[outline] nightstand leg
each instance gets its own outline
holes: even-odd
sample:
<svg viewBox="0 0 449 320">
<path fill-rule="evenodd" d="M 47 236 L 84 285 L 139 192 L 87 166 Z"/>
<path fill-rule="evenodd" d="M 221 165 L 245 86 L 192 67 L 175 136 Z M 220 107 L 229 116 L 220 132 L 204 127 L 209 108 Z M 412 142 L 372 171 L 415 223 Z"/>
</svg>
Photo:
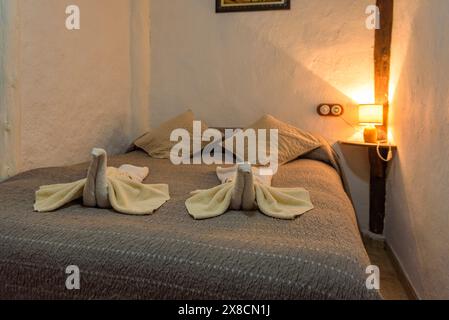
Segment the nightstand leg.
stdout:
<svg viewBox="0 0 449 320">
<path fill-rule="evenodd" d="M 370 231 L 376 234 L 382 234 L 384 229 L 385 208 L 386 190 L 386 181 L 387 163 L 381 160 L 377 154 L 376 147 L 369 147 L 370 175 L 370 223 Z M 383 157 L 386 157 L 388 150 L 384 148 L 380 150 Z"/>
</svg>

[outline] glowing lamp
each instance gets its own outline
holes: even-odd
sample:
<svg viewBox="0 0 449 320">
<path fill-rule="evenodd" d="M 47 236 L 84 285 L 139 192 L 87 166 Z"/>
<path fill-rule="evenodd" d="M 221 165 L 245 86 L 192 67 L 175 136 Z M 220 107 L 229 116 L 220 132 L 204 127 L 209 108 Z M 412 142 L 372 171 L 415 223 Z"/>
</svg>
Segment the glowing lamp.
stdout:
<svg viewBox="0 0 449 320">
<path fill-rule="evenodd" d="M 376 125 L 383 125 L 383 105 L 369 104 L 359 105 L 359 124 L 365 126 L 364 135 L 364 139 L 366 143 L 377 143 L 378 139 Z"/>
</svg>

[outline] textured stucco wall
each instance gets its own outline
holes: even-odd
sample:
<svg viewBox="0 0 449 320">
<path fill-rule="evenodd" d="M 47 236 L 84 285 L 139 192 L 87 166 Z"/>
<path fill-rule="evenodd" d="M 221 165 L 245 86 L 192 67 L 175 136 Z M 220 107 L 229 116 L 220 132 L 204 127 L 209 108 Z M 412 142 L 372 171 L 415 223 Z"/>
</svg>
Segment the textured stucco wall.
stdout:
<svg viewBox="0 0 449 320">
<path fill-rule="evenodd" d="M 117 0 L 21 0 L 21 64 L 20 72 L 22 111 L 21 140 L 22 170 L 44 166 L 58 166 L 87 160 L 92 147 L 103 147 L 113 154 L 124 151 L 131 139 L 130 122 L 130 7 L 129 1 Z M 65 7 L 72 4 L 79 5 L 81 12 L 81 31 L 68 31 L 65 27 Z"/>
<path fill-rule="evenodd" d="M 150 0 L 130 0 L 131 9 L 130 34 L 131 80 L 131 132 L 133 139 L 141 135 L 148 130 L 150 125 L 149 121 L 150 103 L 150 54 Z"/>
<path fill-rule="evenodd" d="M 19 83 L 18 82 L 18 72 L 20 56 L 20 31 L 18 27 L 19 19 L 19 3 L 14 0 L 0 0 L 0 181 L 14 175 L 20 165 L 20 97 L 18 94 Z"/>
<path fill-rule="evenodd" d="M 10 21 L 9 20 L 9 3 L 4 0 L 0 0 L 0 162 L 1 166 L 0 171 L 0 180 L 8 176 L 8 162 L 10 161 L 6 153 L 9 137 L 7 136 L 8 132 L 5 124 L 7 121 L 8 112 L 7 108 L 8 102 L 6 98 L 7 94 L 7 88 L 8 76 L 7 72 L 8 58 L 7 51 L 8 53 L 8 38 Z"/>
<path fill-rule="evenodd" d="M 253 122 L 264 113 L 268 113 L 306 129 L 322 134 L 333 141 L 350 138 L 355 130 L 340 119 L 321 118 L 316 113 L 316 106 L 323 102 L 339 102 L 346 106 L 345 118 L 350 122 L 357 124 L 357 109 L 354 103 L 373 102 L 373 55 L 374 33 L 365 28 L 365 8 L 374 1 L 366 0 L 293 0 L 291 11 L 277 11 L 223 14 L 215 14 L 215 1 L 151 0 L 151 7 L 151 107 L 152 124 L 156 125 L 190 107 L 198 116 L 212 126 L 244 126 Z M 368 161 L 365 149 L 347 147 L 344 152 L 348 159 L 347 173 L 351 181 L 351 189 L 363 229 L 367 228 L 368 192 Z"/>
<path fill-rule="evenodd" d="M 449 142 L 447 138 L 449 134 L 449 39 L 447 35 L 449 28 L 449 0 L 395 0 L 395 9 L 392 54 L 391 88 L 392 94 L 391 118 L 392 134 L 399 149 L 391 169 L 388 183 L 387 204 L 386 238 L 398 257 L 410 280 L 421 298 L 449 298 L 449 208 L 447 202 L 449 191 Z"/>
</svg>

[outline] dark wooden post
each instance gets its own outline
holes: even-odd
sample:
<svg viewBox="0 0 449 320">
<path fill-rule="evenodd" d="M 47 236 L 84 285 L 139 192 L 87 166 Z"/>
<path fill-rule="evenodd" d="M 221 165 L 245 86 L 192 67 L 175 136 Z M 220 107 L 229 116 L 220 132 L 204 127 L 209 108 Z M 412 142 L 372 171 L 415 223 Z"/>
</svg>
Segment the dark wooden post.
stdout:
<svg viewBox="0 0 449 320">
<path fill-rule="evenodd" d="M 370 214 L 369 225 L 370 231 L 376 234 L 382 234 L 384 229 L 385 210 L 386 190 L 387 163 L 380 158 L 377 153 L 377 147 L 371 146 L 368 148 L 370 165 Z M 380 151 L 381 155 L 386 159 L 388 152 L 388 148 L 381 148 Z"/>
<path fill-rule="evenodd" d="M 380 29 L 375 31 L 375 45 L 374 50 L 375 72 L 375 95 L 376 103 L 384 105 L 384 122 L 383 126 L 379 127 L 379 138 L 385 141 L 388 137 L 389 94 L 391 45 L 392 37 L 394 0 L 377 0 L 377 5 L 380 11 Z M 377 234 L 382 234 L 384 229 L 386 188 L 386 181 L 387 163 L 381 160 L 377 154 L 376 147 L 369 147 L 369 158 L 371 171 L 370 186 L 370 231 Z M 385 158 L 389 151 L 383 147 L 380 151 Z"/>
</svg>

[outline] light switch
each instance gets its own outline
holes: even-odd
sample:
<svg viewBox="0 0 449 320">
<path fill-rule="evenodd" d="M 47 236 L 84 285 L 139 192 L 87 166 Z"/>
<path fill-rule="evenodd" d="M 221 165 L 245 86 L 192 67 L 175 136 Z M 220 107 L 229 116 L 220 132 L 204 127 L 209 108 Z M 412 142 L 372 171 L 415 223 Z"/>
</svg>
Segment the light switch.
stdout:
<svg viewBox="0 0 449 320">
<path fill-rule="evenodd" d="M 320 116 L 330 116 L 337 117 L 341 116 L 344 112 L 344 109 L 342 105 L 333 103 L 322 103 L 324 104 L 320 104 L 317 108 L 317 111 Z"/>
</svg>

